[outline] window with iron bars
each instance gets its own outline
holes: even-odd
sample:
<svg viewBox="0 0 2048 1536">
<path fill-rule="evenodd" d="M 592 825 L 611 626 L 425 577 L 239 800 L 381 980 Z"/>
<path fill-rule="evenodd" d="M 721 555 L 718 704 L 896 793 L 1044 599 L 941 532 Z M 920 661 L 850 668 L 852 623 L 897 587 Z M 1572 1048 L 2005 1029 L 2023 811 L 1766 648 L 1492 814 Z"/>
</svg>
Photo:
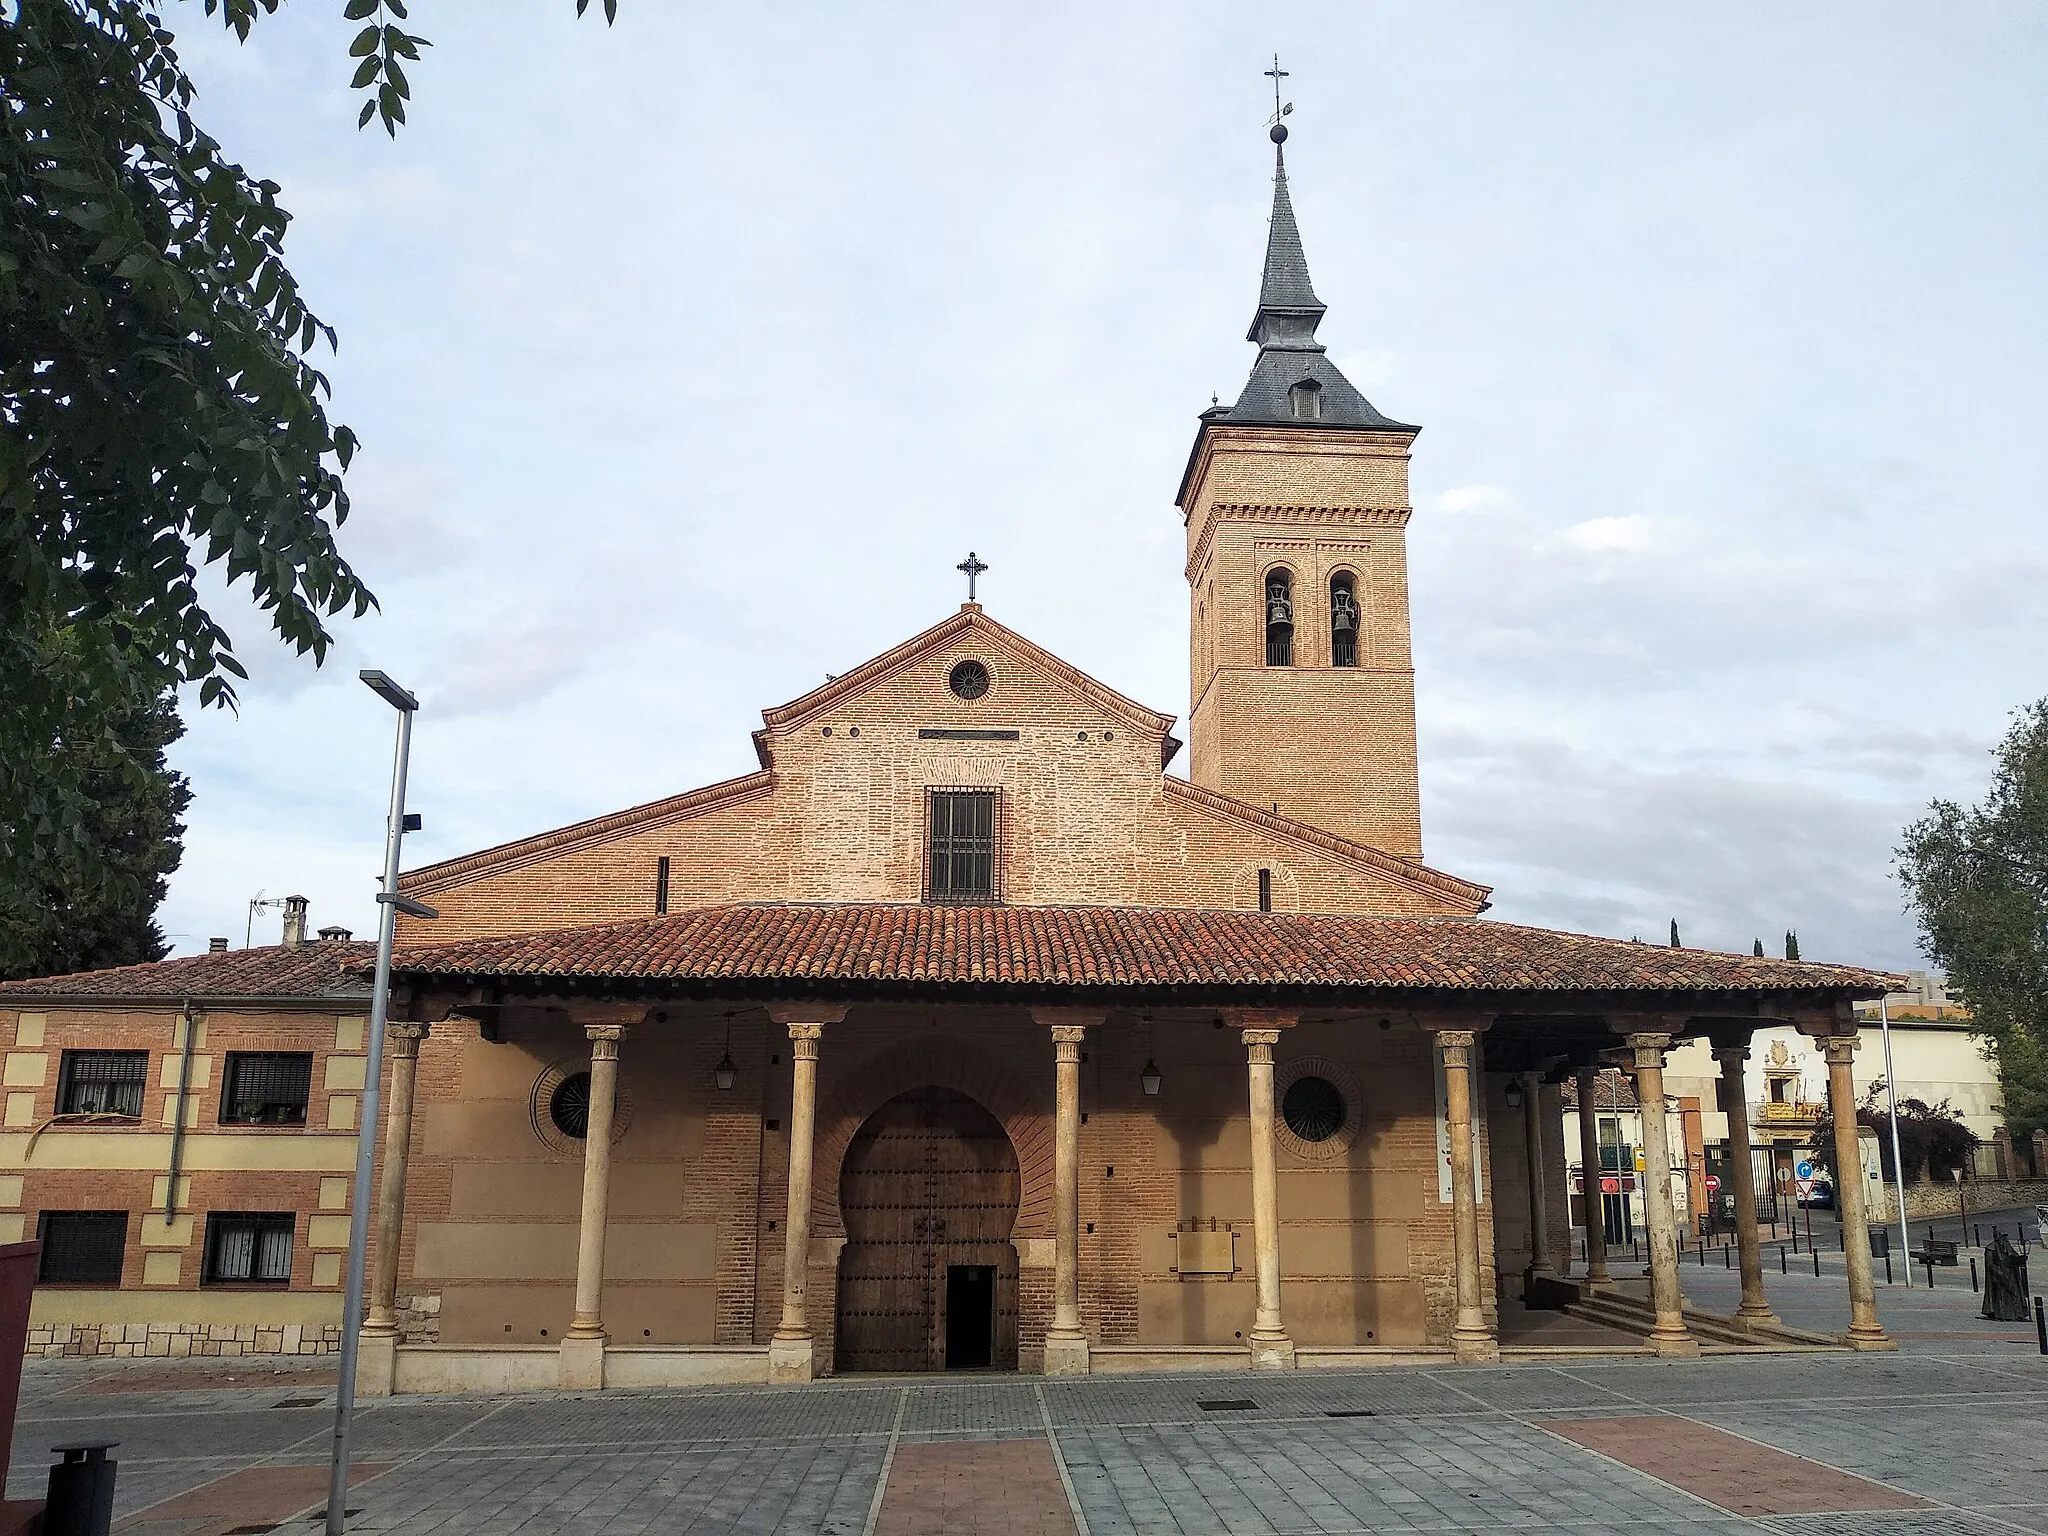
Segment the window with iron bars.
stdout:
<svg viewBox="0 0 2048 1536">
<path fill-rule="evenodd" d="M 38 1217 L 37 1236 L 42 1245 L 37 1283 L 118 1286 L 121 1281 L 129 1214 L 124 1211 L 45 1211 Z"/>
<path fill-rule="evenodd" d="M 103 1114 L 135 1118 L 141 1118 L 150 1053 L 141 1051 L 65 1050 L 61 1059 L 57 1105 L 57 1114 Z"/>
<path fill-rule="evenodd" d="M 996 901 L 998 894 L 998 793 L 993 789 L 934 790 L 928 793 L 929 838 L 926 877 L 927 899 L 936 903 L 967 904 Z"/>
<path fill-rule="evenodd" d="M 312 1053 L 268 1052 L 229 1052 L 227 1057 L 220 1114 L 222 1124 L 288 1125 L 301 1126 L 306 1123 L 312 1061 Z"/>
<path fill-rule="evenodd" d="M 208 1216 L 203 1282 L 210 1284 L 287 1284 L 291 1276 L 295 1215 L 289 1212 L 215 1213 Z"/>
</svg>

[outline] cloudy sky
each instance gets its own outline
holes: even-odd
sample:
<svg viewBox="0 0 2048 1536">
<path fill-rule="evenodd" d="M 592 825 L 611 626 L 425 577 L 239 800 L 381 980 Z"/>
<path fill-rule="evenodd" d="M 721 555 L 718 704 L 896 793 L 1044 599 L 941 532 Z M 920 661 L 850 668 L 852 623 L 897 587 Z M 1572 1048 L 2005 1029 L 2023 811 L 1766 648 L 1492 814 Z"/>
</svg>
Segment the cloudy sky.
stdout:
<svg viewBox="0 0 2048 1536">
<path fill-rule="evenodd" d="M 980 551 L 990 612 L 1140 701 L 1186 713 L 1183 533 L 1171 500 L 1200 408 L 1239 389 L 1270 197 L 1269 55 L 1290 68 L 1292 187 L 1334 359 L 1391 416 L 1418 423 L 1411 550 L 1427 857 L 1497 889 L 1497 916 L 1603 933 L 1742 949 L 1796 926 L 1807 957 L 1917 963 L 1889 861 L 1901 827 L 1933 796 L 1977 797 L 2011 709 L 2048 691 L 2048 383 L 2048 218 L 2040 112 L 2048 20 L 2030 3 L 1676 7 L 1222 3 L 722 7 L 626 0 L 612 30 L 560 0 L 413 4 L 430 49 L 400 138 L 356 131 L 340 5 L 290 5 L 237 48 L 188 1 L 172 6 L 213 132 L 297 214 L 287 254 L 315 306 L 341 330 L 334 412 L 364 438 L 344 546 L 383 599 L 318 670 L 266 643 L 245 601 L 221 603 L 255 675 L 238 716 L 197 715 L 176 757 L 198 793 L 163 923 L 181 952 L 243 929 L 251 896 L 304 891 L 316 921 L 371 927 L 391 719 L 353 674 L 380 665 L 420 692 L 409 864 L 437 859 L 749 770 L 757 715 L 945 616 L 961 598 L 954 562 Z"/>
</svg>

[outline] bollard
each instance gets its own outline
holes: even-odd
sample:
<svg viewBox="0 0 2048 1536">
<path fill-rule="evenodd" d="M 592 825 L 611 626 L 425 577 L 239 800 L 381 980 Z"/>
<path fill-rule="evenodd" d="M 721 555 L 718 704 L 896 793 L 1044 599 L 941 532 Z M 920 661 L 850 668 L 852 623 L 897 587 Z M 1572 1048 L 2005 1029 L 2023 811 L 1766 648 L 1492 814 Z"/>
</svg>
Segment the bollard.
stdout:
<svg viewBox="0 0 2048 1536">
<path fill-rule="evenodd" d="M 1791 1231 L 1791 1248 L 1793 1252 L 1799 1252 L 1799 1232 L 1796 1224 Z"/>
<path fill-rule="evenodd" d="M 2034 1315 L 2040 1352 L 2044 1355 L 2048 1355 L 2048 1314 L 2044 1314 L 2043 1298 L 2037 1294 L 2034 1298 Z M 111 1486 L 111 1477 L 108 1484 Z"/>
<path fill-rule="evenodd" d="M 1885 1262 L 1885 1283 L 1889 1285 L 1894 1283 L 1894 1279 L 1891 1254 L 1888 1246 L 1884 1256 Z"/>
<path fill-rule="evenodd" d="M 1979 1278 L 1976 1258 L 1972 1256 L 1969 1261 L 1971 1288 L 1973 1294 L 1979 1294 Z"/>
<path fill-rule="evenodd" d="M 1786 1250 L 1781 1243 L 1779 1249 L 1781 1268 L 1781 1275 L 1788 1273 L 1787 1263 Z"/>
<path fill-rule="evenodd" d="M 1931 1290 L 1935 1287 L 1934 1261 L 1930 1258 L 1925 1261 L 1927 1273 L 1927 1288 Z"/>
<path fill-rule="evenodd" d="M 45 1536 L 108 1536 L 113 1516 L 117 1463 L 105 1454 L 121 1442 L 111 1439 L 89 1439 L 62 1443 L 51 1448 L 65 1459 L 49 1468 L 47 1504 L 41 1529 Z"/>
<path fill-rule="evenodd" d="M 1724 1270 L 1732 1269 L 1732 1263 L 1730 1255 L 1732 1250 L 1725 1245 L 1722 1250 L 1724 1258 Z"/>
<path fill-rule="evenodd" d="M 1819 1256 L 1817 1250 L 1808 1248 L 1812 1259 L 1814 1277 L 1819 1278 L 1821 1273 Z M 1888 1262 L 1888 1281 L 1889 1279 L 1889 1260 Z"/>
<path fill-rule="evenodd" d="M 1972 1235 L 1972 1239 L 1971 1246 L 1982 1247 L 1981 1236 L 1981 1225 L 1973 1224 L 1971 1229 Z"/>
<path fill-rule="evenodd" d="M 1846 1254 L 1846 1243 L 1845 1226 L 1838 1228 L 1838 1251 Z"/>
</svg>

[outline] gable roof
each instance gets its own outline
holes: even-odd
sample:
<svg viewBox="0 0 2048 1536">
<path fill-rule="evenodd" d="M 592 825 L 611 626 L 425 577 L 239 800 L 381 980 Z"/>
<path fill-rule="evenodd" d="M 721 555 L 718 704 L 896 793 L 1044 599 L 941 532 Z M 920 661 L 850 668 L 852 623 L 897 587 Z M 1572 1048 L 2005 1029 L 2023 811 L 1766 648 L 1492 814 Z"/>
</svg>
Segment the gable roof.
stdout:
<svg viewBox="0 0 2048 1536">
<path fill-rule="evenodd" d="M 603 990 L 729 995 L 755 984 L 780 990 L 1086 991 L 1097 994 L 1196 988 L 1208 993 L 1289 991 L 1326 994 L 1622 992 L 1654 1007 L 1657 994 L 1799 995 L 1812 1000 L 1880 995 L 1898 980 L 1878 971 L 1657 946 L 1469 919 L 1111 907 L 962 907 L 895 904 L 784 904 L 746 903 L 551 932 L 506 936 L 407 950 L 394 966 L 409 981 L 496 979 L 538 993 L 600 983 Z"/>
<path fill-rule="evenodd" d="M 764 737 L 790 732 L 907 671 L 928 656 L 972 634 L 1013 661 L 1035 669 L 1092 706 L 1123 721 L 1131 729 L 1162 738 L 1162 770 L 1182 744 L 1169 735 L 1176 716 L 1158 713 L 1110 688 L 1015 631 L 988 617 L 978 603 L 968 602 L 957 613 L 848 672 L 786 704 L 762 711 L 766 731 L 755 736 L 765 767 L 770 765 Z"/>
<path fill-rule="evenodd" d="M 0 1004 L 13 1005 L 42 1001 L 196 1003 L 329 1001 L 355 1007 L 368 1005 L 372 986 L 362 969 L 374 959 L 374 943 L 330 939 L 205 953 L 142 964 L 0 983 Z"/>
<path fill-rule="evenodd" d="M 1222 819 L 1249 825 L 1304 847 L 1335 856 L 1407 888 L 1453 905 L 1466 906 L 1474 916 L 1489 907 L 1490 888 L 1364 844 L 1354 842 L 1310 824 L 1274 813 L 1188 781 L 1166 776 L 1162 782 L 1166 793 Z"/>
</svg>

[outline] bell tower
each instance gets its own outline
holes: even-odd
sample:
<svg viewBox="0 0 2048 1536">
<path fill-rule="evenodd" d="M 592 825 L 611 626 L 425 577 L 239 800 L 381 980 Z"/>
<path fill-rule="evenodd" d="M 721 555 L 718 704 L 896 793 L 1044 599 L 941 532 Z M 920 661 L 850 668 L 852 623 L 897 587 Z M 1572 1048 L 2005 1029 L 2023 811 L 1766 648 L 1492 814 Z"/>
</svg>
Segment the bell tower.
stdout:
<svg viewBox="0 0 2048 1536">
<path fill-rule="evenodd" d="M 1312 288 L 1283 165 L 1287 127 L 1276 119 L 1274 200 L 1259 304 L 1248 335 L 1259 351 L 1237 402 L 1204 411 L 1177 498 L 1186 522 L 1191 628 L 1191 778 L 1198 784 L 1408 859 L 1421 858 L 1413 679 L 1405 555 L 1410 447 L 1419 429 L 1382 416 L 1334 366 L 1315 335 L 1326 310 Z"/>
</svg>

